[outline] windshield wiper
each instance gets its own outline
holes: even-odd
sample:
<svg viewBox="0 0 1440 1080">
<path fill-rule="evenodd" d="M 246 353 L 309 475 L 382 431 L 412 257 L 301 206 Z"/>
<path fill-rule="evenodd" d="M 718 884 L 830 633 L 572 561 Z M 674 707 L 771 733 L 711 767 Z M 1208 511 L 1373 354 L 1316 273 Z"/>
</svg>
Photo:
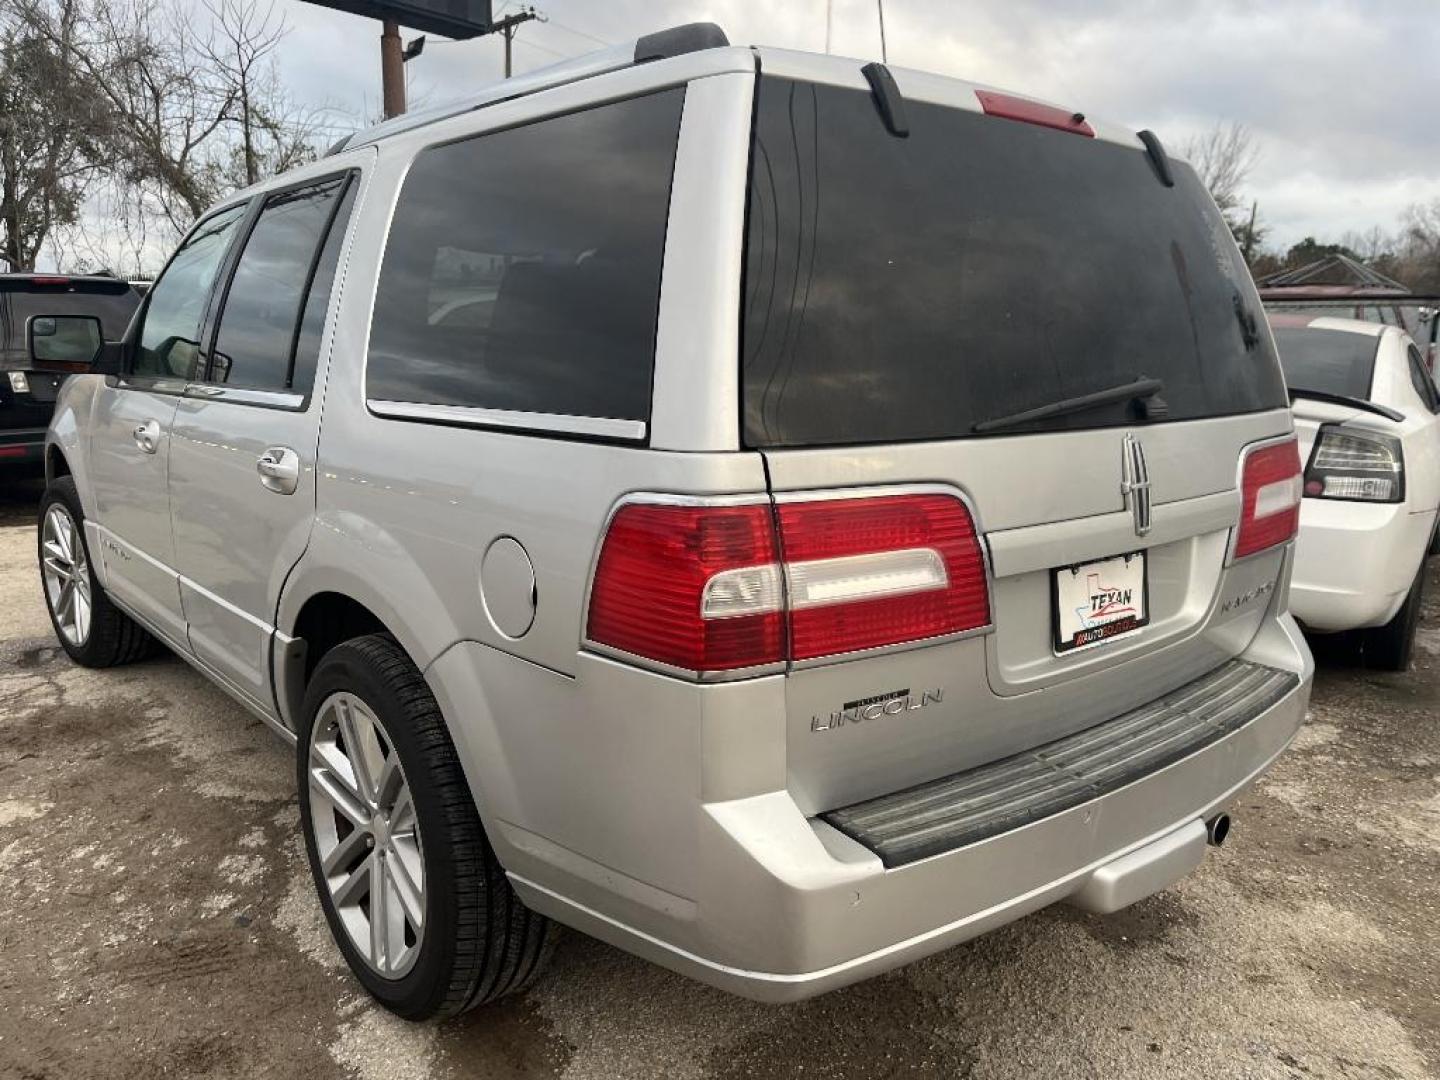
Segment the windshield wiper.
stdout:
<svg viewBox="0 0 1440 1080">
<path fill-rule="evenodd" d="M 1360 398 L 1347 395 L 1291 386 L 1288 390 L 1288 395 L 1291 401 L 1298 397 L 1348 407 L 1382 416 L 1396 422 L 1403 422 L 1406 416 L 1397 410 Z"/>
<path fill-rule="evenodd" d="M 1161 379 L 1140 377 L 1131 382 L 1064 399 L 1032 409 L 976 423 L 971 430 L 976 433 L 984 433 L 1087 410 L 1092 408 L 1123 401 L 1138 400 L 1144 403 L 1144 420 L 1160 419 L 1168 413 L 1168 408 L 1158 396 L 1164 387 Z"/>
</svg>

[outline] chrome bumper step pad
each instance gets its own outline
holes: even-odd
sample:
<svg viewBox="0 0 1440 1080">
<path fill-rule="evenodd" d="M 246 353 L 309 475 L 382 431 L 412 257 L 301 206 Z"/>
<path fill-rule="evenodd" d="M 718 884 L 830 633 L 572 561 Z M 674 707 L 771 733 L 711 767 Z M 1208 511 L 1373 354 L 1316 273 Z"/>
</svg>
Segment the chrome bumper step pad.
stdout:
<svg viewBox="0 0 1440 1080">
<path fill-rule="evenodd" d="M 1084 731 L 989 764 L 901 791 L 822 814 L 821 819 L 875 852 L 889 869 L 981 841 L 1083 804 L 1143 778 L 1214 743 L 1265 712 L 1300 685 L 1296 674 L 1234 659 L 1164 697 Z"/>
</svg>

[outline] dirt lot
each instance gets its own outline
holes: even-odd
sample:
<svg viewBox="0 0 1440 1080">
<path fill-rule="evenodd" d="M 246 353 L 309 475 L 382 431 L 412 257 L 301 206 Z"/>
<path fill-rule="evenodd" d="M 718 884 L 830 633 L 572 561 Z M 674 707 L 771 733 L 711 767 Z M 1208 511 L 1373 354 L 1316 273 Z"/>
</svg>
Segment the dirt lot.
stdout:
<svg viewBox="0 0 1440 1080">
<path fill-rule="evenodd" d="M 0 1076 L 65 1080 L 93 1077 L 568 1077 L 958 1076 L 967 1077 L 1416 1077 L 1440 1075 L 1440 575 L 1435 578 L 1417 671 L 1396 678 L 1325 662 L 1316 684 L 1313 713 L 1293 752 L 1236 807 L 1233 840 L 1179 887 L 1106 919 L 1055 908 L 895 974 L 797 1007 L 762 1007 L 703 988 L 572 933 L 564 940 L 548 975 L 526 996 L 444 1027 L 404 1025 L 371 1005 L 345 972 L 329 940 L 299 851 L 290 756 L 275 737 L 175 658 L 97 674 L 73 666 L 53 643 L 34 572 L 33 488 L 0 490 Z"/>
</svg>

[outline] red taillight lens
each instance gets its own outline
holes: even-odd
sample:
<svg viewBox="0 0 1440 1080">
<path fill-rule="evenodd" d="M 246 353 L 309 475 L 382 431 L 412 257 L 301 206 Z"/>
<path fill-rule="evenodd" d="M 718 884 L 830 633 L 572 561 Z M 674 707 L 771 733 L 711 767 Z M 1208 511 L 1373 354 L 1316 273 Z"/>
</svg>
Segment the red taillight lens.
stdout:
<svg viewBox="0 0 1440 1080">
<path fill-rule="evenodd" d="M 1082 114 L 1069 111 L 1053 106 L 994 91 L 976 90 L 976 95 L 985 114 L 1051 128 L 1094 138 L 1095 131 L 1085 120 Z"/>
<path fill-rule="evenodd" d="M 982 554 L 971 515 L 959 498 L 939 493 L 783 503 L 778 509 L 790 612 L 792 659 L 801 660 L 912 641 L 983 627 L 989 623 L 989 601 Z"/>
<path fill-rule="evenodd" d="M 769 504 L 734 506 L 638 505 L 624 505 L 613 517 L 596 567 L 589 609 L 588 636 L 591 641 L 674 667 L 696 672 L 733 670 L 783 661 L 784 625 L 778 559 Z"/>
<path fill-rule="evenodd" d="M 1243 459 L 1241 474 L 1242 506 L 1234 552 L 1236 559 L 1251 555 L 1292 539 L 1297 534 L 1302 488 L 1302 476 L 1296 439 L 1247 451 Z"/>
<path fill-rule="evenodd" d="M 690 672 L 721 672 L 900 644 L 988 626 L 990 620 L 988 590 L 979 538 L 967 506 L 953 495 L 924 493 L 782 503 L 773 513 L 768 503 L 737 506 L 634 503 L 621 508 L 611 521 L 596 568 L 586 634 L 589 642 Z"/>
</svg>

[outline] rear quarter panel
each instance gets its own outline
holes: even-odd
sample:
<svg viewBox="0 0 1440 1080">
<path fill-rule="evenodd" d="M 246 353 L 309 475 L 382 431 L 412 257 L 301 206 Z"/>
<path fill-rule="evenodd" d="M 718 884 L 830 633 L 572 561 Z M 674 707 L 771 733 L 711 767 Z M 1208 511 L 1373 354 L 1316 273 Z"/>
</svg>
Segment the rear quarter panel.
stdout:
<svg viewBox="0 0 1440 1080">
<path fill-rule="evenodd" d="M 748 120 L 754 61 L 748 50 L 720 50 L 624 70 L 448 120 L 384 143 L 359 219 L 331 356 L 318 459 L 316 528 L 282 595 L 276 625 L 289 634 L 307 598 L 332 590 L 359 600 L 384 622 L 432 683 L 501 860 L 548 881 L 563 861 L 569 880 L 647 882 L 630 890 L 639 897 L 686 896 L 694 886 L 689 859 L 700 825 L 705 746 L 715 747 L 709 791 L 723 794 L 779 787 L 783 715 L 777 678 L 704 695 L 700 687 L 581 653 L 588 583 L 605 524 L 618 500 L 630 493 L 723 494 L 764 492 L 767 480 L 760 454 L 733 452 L 737 441 L 735 312 L 748 140 L 733 137 Z M 648 446 L 612 444 L 379 417 L 367 409 L 364 376 L 373 301 L 394 204 L 414 153 L 427 145 L 688 80 L 676 166 L 659 314 L 654 409 Z M 518 541 L 534 570 L 534 620 L 521 636 L 508 636 L 487 615 L 488 591 L 523 589 L 523 583 L 481 578 L 484 554 L 497 539 Z M 734 716 L 718 700 L 754 703 L 758 693 L 769 703 Z M 749 764 L 761 758 L 772 767 L 761 781 Z M 706 184 L 725 194 L 705 199 Z"/>
</svg>

